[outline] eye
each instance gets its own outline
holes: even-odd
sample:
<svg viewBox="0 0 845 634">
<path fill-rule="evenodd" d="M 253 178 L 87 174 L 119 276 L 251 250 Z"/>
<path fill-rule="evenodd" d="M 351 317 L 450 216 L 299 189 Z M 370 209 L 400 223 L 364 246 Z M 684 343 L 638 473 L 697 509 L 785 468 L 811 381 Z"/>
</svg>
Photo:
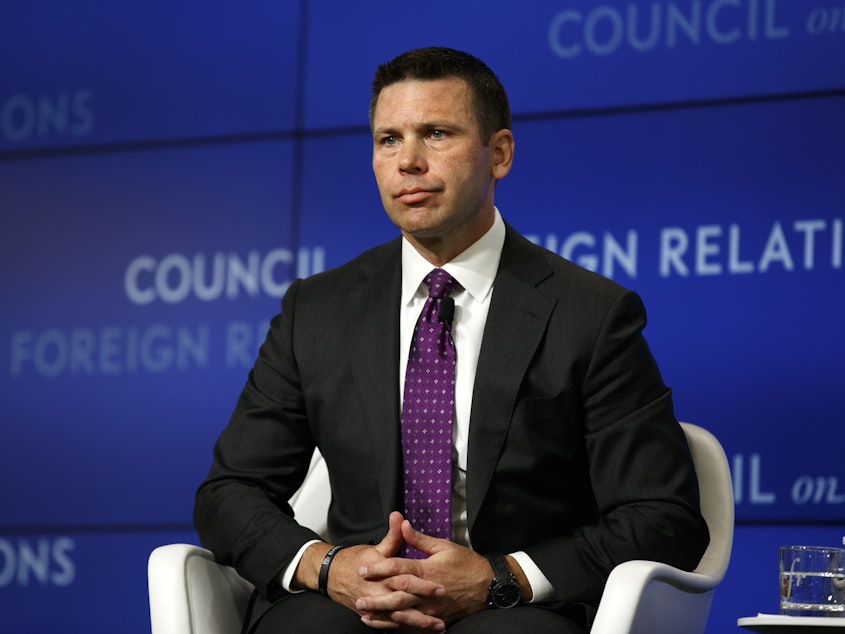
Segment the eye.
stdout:
<svg viewBox="0 0 845 634">
<path fill-rule="evenodd" d="M 380 139 L 380 145 L 393 146 L 397 144 L 398 140 L 395 136 L 385 136 Z"/>
<path fill-rule="evenodd" d="M 438 140 L 446 138 L 447 134 L 444 130 L 433 130 L 430 134 L 431 138 Z"/>
</svg>

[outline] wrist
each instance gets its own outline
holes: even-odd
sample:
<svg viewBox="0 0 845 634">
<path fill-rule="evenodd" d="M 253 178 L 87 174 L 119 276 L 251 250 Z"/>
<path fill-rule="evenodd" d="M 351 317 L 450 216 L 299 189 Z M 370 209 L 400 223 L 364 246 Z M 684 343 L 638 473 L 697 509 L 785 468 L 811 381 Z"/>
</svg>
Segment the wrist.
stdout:
<svg viewBox="0 0 845 634">
<path fill-rule="evenodd" d="M 502 609 L 513 608 L 522 601 L 522 588 L 516 577 L 512 572 L 505 557 L 500 555 L 486 555 L 492 571 L 493 577 L 488 590 L 488 607 Z"/>
<path fill-rule="evenodd" d="M 328 576 L 331 565 L 336 554 L 345 547 L 336 545 L 330 548 L 325 555 L 322 561 L 318 575 L 318 591 L 324 596 L 328 597 Z"/>
<path fill-rule="evenodd" d="M 529 604 L 533 599 L 533 590 L 530 581 L 518 561 L 511 555 L 507 555 L 505 558 L 507 565 L 511 573 L 513 574 L 521 589 L 522 601 Z"/>
<path fill-rule="evenodd" d="M 306 590 L 318 591 L 319 587 L 319 575 L 324 558 L 331 548 L 331 545 L 324 542 L 315 542 L 306 549 L 297 567 L 293 577 L 293 584 L 298 588 Z"/>
</svg>

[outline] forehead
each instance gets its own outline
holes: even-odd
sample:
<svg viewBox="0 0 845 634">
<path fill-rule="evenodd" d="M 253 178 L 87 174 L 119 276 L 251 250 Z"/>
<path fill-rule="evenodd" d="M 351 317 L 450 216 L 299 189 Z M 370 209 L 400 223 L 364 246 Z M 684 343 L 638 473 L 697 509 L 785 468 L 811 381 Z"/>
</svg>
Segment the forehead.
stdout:
<svg viewBox="0 0 845 634">
<path fill-rule="evenodd" d="M 445 120 L 463 123 L 475 120 L 471 106 L 471 98 L 469 86 L 464 80 L 455 77 L 431 80 L 404 80 L 385 87 L 379 94 L 374 111 L 374 128 L 423 122 L 431 120 Z"/>
</svg>

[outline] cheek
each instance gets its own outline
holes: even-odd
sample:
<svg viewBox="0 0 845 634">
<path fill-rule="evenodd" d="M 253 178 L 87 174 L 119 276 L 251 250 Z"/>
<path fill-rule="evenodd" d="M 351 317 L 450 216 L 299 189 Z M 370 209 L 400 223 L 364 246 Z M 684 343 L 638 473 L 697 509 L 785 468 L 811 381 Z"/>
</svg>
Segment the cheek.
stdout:
<svg viewBox="0 0 845 634">
<path fill-rule="evenodd" d="M 387 176 L 386 175 L 387 173 L 383 166 L 375 162 L 373 164 L 373 171 L 376 183 L 378 188 L 380 192 L 383 192 L 388 182 Z"/>
<path fill-rule="evenodd" d="M 482 168 L 482 158 L 472 153 L 457 153 L 440 156 L 438 162 L 438 168 L 441 174 L 448 178 L 465 183 L 478 179 L 481 174 Z"/>
<path fill-rule="evenodd" d="M 469 196 L 475 195 L 479 189 L 483 189 L 485 180 L 486 180 L 475 165 L 469 165 L 466 163 L 456 163 L 448 168 L 447 177 L 456 187 L 460 191 Z"/>
</svg>

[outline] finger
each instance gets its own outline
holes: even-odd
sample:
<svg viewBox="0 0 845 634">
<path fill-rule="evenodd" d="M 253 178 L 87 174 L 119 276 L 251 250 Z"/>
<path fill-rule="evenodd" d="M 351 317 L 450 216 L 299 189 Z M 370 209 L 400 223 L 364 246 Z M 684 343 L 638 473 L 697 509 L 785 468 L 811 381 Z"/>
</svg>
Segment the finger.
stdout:
<svg viewBox="0 0 845 634">
<path fill-rule="evenodd" d="M 446 628 L 445 622 L 438 618 L 424 613 L 415 609 L 399 610 L 384 614 L 378 614 L 366 613 L 361 616 L 361 620 L 368 626 L 374 629 L 387 630 L 394 630 L 402 627 L 404 632 L 411 628 L 415 631 L 422 630 L 437 632 L 443 632 Z"/>
<path fill-rule="evenodd" d="M 388 614 L 395 611 L 411 608 L 418 602 L 418 598 L 411 594 L 399 591 L 384 594 L 358 598 L 355 603 L 355 609 L 360 613 L 365 614 Z"/>
<path fill-rule="evenodd" d="M 390 616 L 395 623 L 407 628 L 418 629 L 435 632 L 442 632 L 446 631 L 446 625 L 444 621 L 438 618 L 414 609 L 393 612 Z"/>
<path fill-rule="evenodd" d="M 401 527 L 404 518 L 401 513 L 394 511 L 389 515 L 389 525 L 388 532 L 378 545 L 376 545 L 376 549 L 383 557 L 393 557 L 397 554 L 399 549 L 403 542 Z"/>
<path fill-rule="evenodd" d="M 362 615 L 360 620 L 367 626 L 376 630 L 395 630 L 399 629 L 400 625 L 394 621 L 388 616 Z"/>
<path fill-rule="evenodd" d="M 412 562 L 401 558 L 391 557 L 391 558 L 375 561 L 359 567 L 358 572 L 363 579 L 370 581 L 374 581 L 388 578 L 402 574 L 415 574 L 416 568 Z"/>
<path fill-rule="evenodd" d="M 382 613 L 405 609 L 417 606 L 422 600 L 446 597 L 446 591 L 444 587 L 437 583 L 415 577 L 411 575 L 401 575 L 386 580 L 385 584 L 392 592 L 361 597 L 356 600 L 355 607 L 360 613 L 369 612 Z"/>
<path fill-rule="evenodd" d="M 451 543 L 451 542 L 426 535 L 414 529 L 408 520 L 404 520 L 401 525 L 401 535 L 405 542 L 410 546 L 428 555 L 432 555 L 438 552 Z"/>
<path fill-rule="evenodd" d="M 445 587 L 439 583 L 410 574 L 401 574 L 385 579 L 384 584 L 389 588 L 395 591 L 408 593 L 417 597 L 426 597 L 433 598 L 442 597 L 446 595 Z"/>
</svg>

